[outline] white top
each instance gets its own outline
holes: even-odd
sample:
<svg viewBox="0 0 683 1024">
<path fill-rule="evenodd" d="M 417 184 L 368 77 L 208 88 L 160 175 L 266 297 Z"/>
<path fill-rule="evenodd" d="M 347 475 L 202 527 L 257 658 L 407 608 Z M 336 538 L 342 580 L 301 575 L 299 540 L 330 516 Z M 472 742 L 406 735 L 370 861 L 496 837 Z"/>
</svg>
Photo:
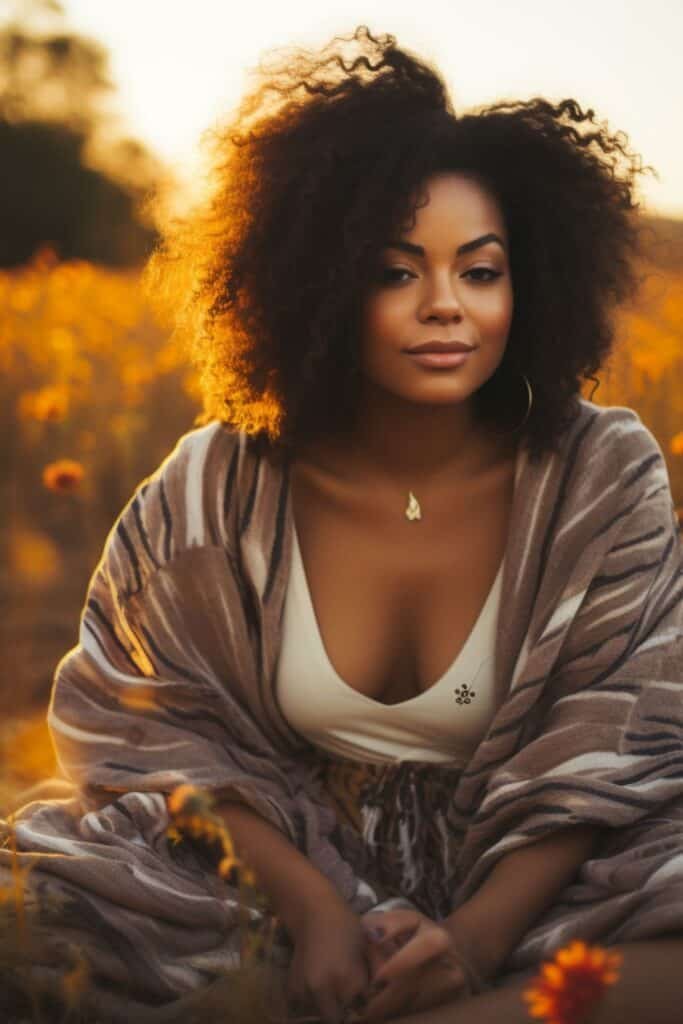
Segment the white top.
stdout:
<svg viewBox="0 0 683 1024">
<path fill-rule="evenodd" d="M 281 712 L 293 728 L 314 744 L 344 759 L 378 762 L 409 760 L 465 763 L 484 736 L 495 711 L 493 691 L 496 629 L 504 559 L 478 618 L 462 650 L 441 678 L 422 694 L 390 706 L 360 693 L 338 676 L 324 648 L 303 565 L 297 534 L 294 526 L 291 564 L 284 610 L 281 647 L 278 660 L 276 686 Z"/>
</svg>

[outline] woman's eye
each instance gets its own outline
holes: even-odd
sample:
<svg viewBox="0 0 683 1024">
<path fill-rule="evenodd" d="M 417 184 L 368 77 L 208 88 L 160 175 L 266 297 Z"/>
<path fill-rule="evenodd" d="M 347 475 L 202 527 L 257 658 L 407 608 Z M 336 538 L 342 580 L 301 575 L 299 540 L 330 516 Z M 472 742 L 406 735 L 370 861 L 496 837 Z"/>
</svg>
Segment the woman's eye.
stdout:
<svg viewBox="0 0 683 1024">
<path fill-rule="evenodd" d="M 491 275 L 482 277 L 478 276 L 473 277 L 473 280 L 485 283 L 494 280 L 502 275 L 501 272 L 496 271 L 491 268 L 483 267 L 473 267 L 462 276 L 475 275 Z"/>
<path fill-rule="evenodd" d="M 381 280 L 386 283 L 400 283 L 406 278 L 401 278 L 401 275 L 413 276 L 410 271 L 403 268 L 395 267 L 383 267 L 381 273 Z"/>
<path fill-rule="evenodd" d="M 385 267 L 381 269 L 380 280 L 384 283 L 390 284 L 397 283 L 402 283 L 407 279 L 415 277 L 413 273 L 405 268 L 395 267 Z M 463 278 L 471 275 L 471 279 L 479 283 L 488 283 L 503 275 L 500 272 L 488 267 L 474 267 L 463 274 Z"/>
</svg>

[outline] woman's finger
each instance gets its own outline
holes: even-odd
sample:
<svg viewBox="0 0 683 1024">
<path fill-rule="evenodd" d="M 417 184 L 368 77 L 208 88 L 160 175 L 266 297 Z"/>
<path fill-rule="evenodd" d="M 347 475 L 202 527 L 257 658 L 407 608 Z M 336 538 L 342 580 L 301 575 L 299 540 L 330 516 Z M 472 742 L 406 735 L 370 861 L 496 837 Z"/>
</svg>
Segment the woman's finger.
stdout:
<svg viewBox="0 0 683 1024">
<path fill-rule="evenodd" d="M 368 968 L 369 984 L 373 981 L 377 970 L 396 952 L 400 949 L 402 944 L 397 940 L 391 939 L 382 943 L 373 941 L 366 944 L 365 955 L 365 960 Z"/>
<path fill-rule="evenodd" d="M 450 944 L 448 933 L 443 929 L 433 925 L 416 929 L 416 933 L 407 941 L 405 945 L 391 956 L 378 968 L 373 977 L 373 981 L 392 981 L 407 972 L 415 971 L 448 951 Z"/>
<path fill-rule="evenodd" d="M 430 969 L 427 975 L 421 974 L 416 989 L 415 998 L 411 1005 L 411 1012 L 430 1009 L 453 1000 L 460 994 L 465 993 L 466 985 L 464 971 L 451 965 L 445 970 L 436 965 L 433 973 Z"/>
<path fill-rule="evenodd" d="M 380 991 L 369 998 L 360 1017 L 361 1024 L 371 1024 L 391 1018 L 397 1014 L 411 1013 L 436 1007 L 456 998 L 463 990 L 465 986 L 464 973 L 459 969 L 452 966 L 445 968 L 436 963 L 425 969 L 402 975 L 400 979 L 389 983 Z"/>
<path fill-rule="evenodd" d="M 343 1020 L 346 1015 L 346 1008 L 343 1000 L 338 993 L 327 987 L 326 987 L 312 993 L 312 1003 L 317 1009 L 324 1024 L 342 1024 Z"/>
<path fill-rule="evenodd" d="M 408 1010 L 410 999 L 414 996 L 418 983 L 417 977 L 403 976 L 395 981 L 384 983 L 378 983 L 370 987 L 367 1001 L 361 1013 L 360 1021 L 364 1024 L 374 1024 Z"/>
<path fill-rule="evenodd" d="M 383 941 L 388 938 L 394 938 L 403 933 L 416 930 L 424 917 L 417 912 L 412 910 L 399 909 L 394 911 L 366 912 L 361 918 L 361 924 L 369 938 L 375 941 Z"/>
</svg>

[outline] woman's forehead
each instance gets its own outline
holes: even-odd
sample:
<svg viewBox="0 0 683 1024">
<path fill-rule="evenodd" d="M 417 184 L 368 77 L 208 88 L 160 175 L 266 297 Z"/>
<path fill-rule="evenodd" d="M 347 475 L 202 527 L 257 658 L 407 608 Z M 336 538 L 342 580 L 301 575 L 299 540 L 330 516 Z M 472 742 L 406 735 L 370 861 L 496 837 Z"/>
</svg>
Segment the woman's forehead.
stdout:
<svg viewBox="0 0 683 1024">
<path fill-rule="evenodd" d="M 390 246 L 399 240 L 408 250 L 408 245 L 420 247 L 423 239 L 447 235 L 458 245 L 458 255 L 491 241 L 506 250 L 508 242 L 505 220 L 501 206 L 492 192 L 483 185 L 459 173 L 447 174 L 442 173 L 427 180 L 421 187 L 420 194 L 413 197 L 410 216 L 403 217 L 402 222 L 391 229 L 384 246 Z M 421 255 L 415 248 L 414 255 Z"/>
</svg>

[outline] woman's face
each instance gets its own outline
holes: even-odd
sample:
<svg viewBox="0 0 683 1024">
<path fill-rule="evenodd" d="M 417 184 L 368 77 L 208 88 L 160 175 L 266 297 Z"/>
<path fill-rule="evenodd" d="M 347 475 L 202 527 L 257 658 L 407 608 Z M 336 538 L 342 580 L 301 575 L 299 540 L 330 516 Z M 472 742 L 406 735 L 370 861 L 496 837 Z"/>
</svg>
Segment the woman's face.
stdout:
<svg viewBox="0 0 683 1024">
<path fill-rule="evenodd" d="M 362 373 L 376 386 L 410 402 L 444 405 L 467 401 L 493 374 L 504 354 L 513 313 L 513 292 L 508 252 L 508 239 L 502 212 L 495 198 L 481 185 L 463 175 L 449 172 L 436 175 L 426 182 L 428 202 L 417 210 L 414 228 L 397 238 L 387 239 L 387 247 L 381 252 L 378 276 L 371 286 L 364 308 L 360 358 Z M 448 367 L 422 364 L 405 349 L 434 341 L 463 341 L 474 348 L 459 365 Z"/>
</svg>

